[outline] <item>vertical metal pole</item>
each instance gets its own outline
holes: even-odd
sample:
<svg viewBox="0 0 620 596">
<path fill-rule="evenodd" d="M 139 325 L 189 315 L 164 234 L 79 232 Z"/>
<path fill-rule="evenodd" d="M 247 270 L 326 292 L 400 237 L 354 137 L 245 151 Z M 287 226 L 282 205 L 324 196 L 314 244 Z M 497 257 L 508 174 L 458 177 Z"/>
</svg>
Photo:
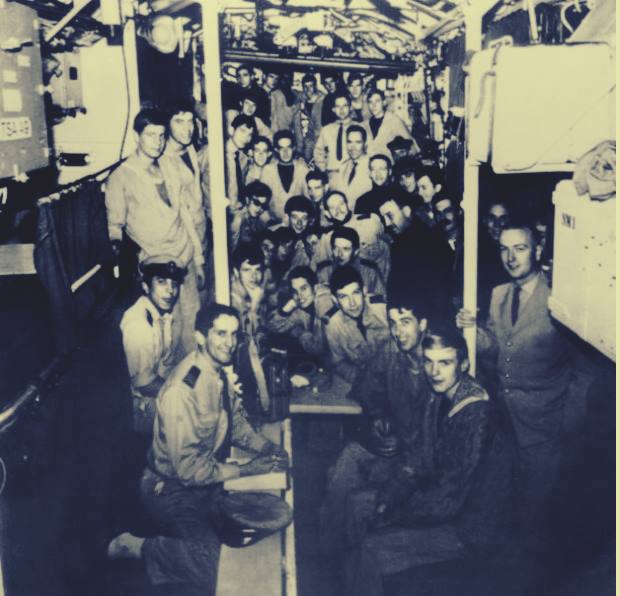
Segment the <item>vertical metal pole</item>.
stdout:
<svg viewBox="0 0 620 596">
<path fill-rule="evenodd" d="M 122 9 L 122 17 L 123 49 L 127 80 L 127 87 L 126 92 L 128 96 L 126 99 L 128 111 L 127 118 L 127 129 L 121 150 L 122 153 L 121 158 L 126 157 L 135 151 L 136 145 L 132 129 L 133 120 L 140 109 L 139 82 L 137 52 L 136 33 L 133 6 L 131 2 L 124 1 L 121 5 Z"/>
<path fill-rule="evenodd" d="M 466 141 L 465 152 L 463 206 L 464 214 L 464 275 L 463 302 L 464 308 L 476 314 L 477 309 L 477 274 L 478 252 L 478 220 L 479 198 L 479 163 L 472 160 L 468 154 L 467 145 L 468 134 L 467 117 L 470 112 L 468 87 L 470 82 L 467 76 L 465 84 Z M 465 12 L 465 35 L 466 51 L 480 51 L 482 42 L 482 17 L 484 13 L 477 10 L 470 5 Z M 470 373 L 475 376 L 476 368 L 476 327 L 464 330 L 464 336 L 468 346 L 470 365 Z"/>
<path fill-rule="evenodd" d="M 227 223 L 226 210 L 229 203 L 225 190 L 225 174 L 224 170 L 225 154 L 221 92 L 221 75 L 219 23 L 219 2 L 215 0 L 200 1 L 202 16 L 205 69 L 205 93 L 207 105 L 208 143 L 210 192 L 212 213 L 213 253 L 215 273 L 215 295 L 217 303 L 230 304 L 230 291 L 227 234 Z"/>
</svg>

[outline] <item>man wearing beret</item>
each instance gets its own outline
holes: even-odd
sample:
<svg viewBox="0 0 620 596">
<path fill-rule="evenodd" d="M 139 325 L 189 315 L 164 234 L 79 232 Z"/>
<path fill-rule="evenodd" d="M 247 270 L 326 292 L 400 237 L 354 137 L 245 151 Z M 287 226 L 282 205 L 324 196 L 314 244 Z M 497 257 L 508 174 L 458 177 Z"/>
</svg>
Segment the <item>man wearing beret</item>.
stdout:
<svg viewBox="0 0 620 596">
<path fill-rule="evenodd" d="M 123 337 L 123 343 L 130 376 L 133 399 L 134 428 L 137 432 L 151 434 L 155 411 L 155 399 L 168 374 L 180 359 L 181 322 L 175 309 L 179 296 L 180 288 L 187 271 L 171 255 L 162 255 L 148 258 L 141 263 L 143 295 L 125 312 L 120 325 Z"/>
<path fill-rule="evenodd" d="M 411 152 L 414 141 L 405 137 L 398 135 L 386 145 L 390 153 L 394 164 L 407 157 L 411 157 L 415 153 L 419 151 L 419 149 L 413 152 Z"/>
</svg>

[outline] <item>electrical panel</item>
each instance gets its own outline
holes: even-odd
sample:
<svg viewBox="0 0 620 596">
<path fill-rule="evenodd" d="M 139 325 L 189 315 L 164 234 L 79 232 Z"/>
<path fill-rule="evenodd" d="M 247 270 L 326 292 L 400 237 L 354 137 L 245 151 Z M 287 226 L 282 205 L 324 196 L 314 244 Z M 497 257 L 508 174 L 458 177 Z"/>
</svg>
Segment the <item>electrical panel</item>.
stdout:
<svg viewBox="0 0 620 596">
<path fill-rule="evenodd" d="M 0 2 L 0 179 L 9 178 L 24 179 L 27 172 L 47 166 L 49 162 L 49 153 L 44 104 L 41 60 L 38 22 L 36 12 L 30 8 L 14 2 Z"/>
<path fill-rule="evenodd" d="M 81 67 L 80 60 L 80 55 L 78 51 L 58 53 L 53 56 L 59 61 L 59 74 L 51 79 L 50 84 L 52 88 L 51 94 L 53 104 L 66 109 L 75 109 L 83 108 Z"/>
<path fill-rule="evenodd" d="M 615 268 L 615 198 L 605 201 L 594 201 L 586 194 L 579 196 L 572 180 L 563 180 L 557 186 L 553 195 L 555 210 L 554 239 L 554 253 L 552 291 L 549 301 L 550 311 L 555 318 L 615 362 L 616 273 Z"/>
</svg>

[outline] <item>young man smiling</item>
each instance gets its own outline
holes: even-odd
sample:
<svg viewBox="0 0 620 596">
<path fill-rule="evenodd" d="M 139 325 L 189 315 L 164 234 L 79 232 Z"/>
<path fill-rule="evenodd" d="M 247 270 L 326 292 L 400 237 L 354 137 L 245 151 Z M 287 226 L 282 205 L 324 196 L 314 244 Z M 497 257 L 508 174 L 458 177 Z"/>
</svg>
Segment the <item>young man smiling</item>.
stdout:
<svg viewBox="0 0 620 596">
<path fill-rule="evenodd" d="M 257 240 L 259 235 L 266 227 L 262 216 L 267 212 L 271 198 L 271 191 L 268 186 L 258 181 L 253 181 L 246 188 L 242 207 L 234 212 L 230 226 L 232 251 L 236 250 L 240 243 L 250 243 Z"/>
<path fill-rule="evenodd" d="M 169 160 L 160 158 L 165 148 L 168 122 L 164 113 L 154 109 L 142 109 L 135 118 L 133 124 L 138 148 L 110 176 L 106 182 L 105 199 L 108 223 L 108 232 L 114 252 L 118 255 L 124 234 L 130 237 L 140 248 L 139 260 L 162 254 L 171 255 L 180 266 L 186 268 L 187 272 L 179 300 L 183 328 L 182 343 L 186 354 L 193 349 L 193 325 L 200 302 L 198 290 L 204 286 L 204 254 L 196 228 L 181 192 L 182 185 L 177 170 Z"/>
<path fill-rule="evenodd" d="M 354 229 L 347 226 L 337 227 L 331 234 L 330 241 L 332 257 L 317 263 L 316 269 L 319 280 L 324 284 L 328 284 L 333 272 L 338 266 L 351 265 L 360 273 L 366 291 L 374 295 L 385 295 L 385 285 L 378 266 L 375 262 L 365 258 L 360 258 L 360 239 L 358 234 Z"/>
<path fill-rule="evenodd" d="M 316 359 L 325 366 L 328 362 L 328 353 L 324 330 L 325 317 L 334 304 L 334 300 L 328 287 L 318 283 L 316 275 L 308 266 L 298 266 L 290 270 L 286 281 L 288 286 L 286 295 L 288 299 L 269 315 L 268 330 L 273 333 L 285 334 L 298 343 L 301 352 Z"/>
<path fill-rule="evenodd" d="M 354 380 L 359 370 L 372 359 L 381 345 L 386 342 L 389 336 L 385 303 L 381 298 L 366 296 L 360 273 L 349 264 L 335 269 L 330 279 L 330 288 L 339 307 L 333 311 L 326 327 L 326 335 L 331 354 L 334 373 L 350 383 Z"/>
<path fill-rule="evenodd" d="M 270 187 L 273 193 L 270 208 L 270 212 L 274 220 L 281 222 L 285 220 L 285 206 L 288 199 L 295 195 L 303 195 L 307 194 L 306 179 L 308 168 L 303 159 L 295 157 L 294 136 L 289 130 L 281 130 L 274 136 L 274 148 L 277 159 L 272 161 L 264 167 L 262 181 Z"/>
<path fill-rule="evenodd" d="M 347 91 L 337 90 L 333 96 L 333 113 L 336 117 L 334 121 L 322 127 L 314 149 L 314 160 L 316 167 L 327 174 L 331 182 L 334 176 L 338 173 L 347 157 L 346 144 L 346 131 L 351 123 L 350 110 L 350 99 Z"/>
<path fill-rule="evenodd" d="M 238 345 L 239 319 L 234 307 L 212 304 L 200 310 L 196 320 L 196 348 L 171 373 L 158 396 L 153 438 L 141 484 L 141 498 L 149 514 L 165 528 L 165 534 L 144 539 L 126 532 L 116 537 L 108 546 L 108 557 L 143 559 L 150 581 L 155 584 L 183 584 L 177 588 L 184 591 L 191 587 L 202 594 L 215 595 L 220 549 L 220 541 L 215 531 L 214 518 L 217 514 L 217 500 L 222 495 L 221 483 L 227 479 L 287 469 L 288 457 L 285 451 L 254 430 L 248 421 L 230 369 Z M 248 463 L 241 465 L 226 462 L 232 445 L 241 447 L 254 456 Z"/>
<path fill-rule="evenodd" d="M 486 391 L 468 374 L 467 348 L 457 329 L 453 326 L 431 330 L 421 341 L 424 374 L 431 392 L 417 412 L 419 421 L 405 442 L 402 456 L 389 477 L 382 485 L 352 494 L 346 512 L 347 539 L 353 547 L 348 554 L 345 576 L 347 596 L 382 596 L 384 592 L 383 578 L 419 565 L 451 560 L 478 553 L 483 556 L 503 542 L 510 519 L 510 479 L 509 452 Z"/>
<path fill-rule="evenodd" d="M 326 497 L 321 508 L 320 526 L 321 548 L 326 555 L 335 555 L 345 542 L 345 528 L 344 524 L 347 498 L 354 491 L 380 486 L 385 483 L 395 469 L 395 456 L 402 451 L 421 426 L 422 416 L 427 395 L 421 357 L 421 343 L 427 329 L 426 308 L 424 301 L 408 296 L 399 296 L 390 302 L 387 307 L 391 340 L 379 349 L 372 360 L 357 374 L 349 396 L 361 403 L 363 409 L 364 421 L 362 426 L 365 430 L 358 441 L 351 442 L 344 448 L 330 472 Z"/>
<path fill-rule="evenodd" d="M 577 353 L 568 336 L 552 319 L 548 309 L 549 289 L 545 276 L 540 269 L 541 243 L 531 222 L 514 218 L 499 234 L 500 256 L 511 281 L 493 288 L 489 318 L 485 325 L 477 327 L 477 345 L 480 352 L 492 354 L 496 363 L 499 380 L 498 396 L 508 412 L 516 440 L 518 466 L 517 485 L 522 527 L 528 541 L 533 541 L 533 547 L 540 547 L 545 539 L 543 532 L 546 511 L 559 468 L 563 449 L 562 434 L 566 403 L 571 399 L 582 400 L 589 379 L 578 366 Z M 468 311 L 460 310 L 456 320 L 458 327 L 471 327 L 477 319 Z"/>
<path fill-rule="evenodd" d="M 369 174 L 369 168 L 368 157 L 366 150 L 367 132 L 360 124 L 353 124 L 348 127 L 346 134 L 346 143 L 348 158 L 343 164 L 338 174 L 334 177 L 332 187 L 336 190 L 343 192 L 347 198 L 351 210 L 355 210 L 355 204 L 360 196 L 371 190 L 373 184 Z"/>
<path fill-rule="evenodd" d="M 181 327 L 178 315 L 173 313 L 186 272 L 170 255 L 158 255 L 144 260 L 140 266 L 144 294 L 124 313 L 120 326 L 123 338 L 123 344 L 130 376 L 133 397 L 134 429 L 149 436 L 152 432 L 155 410 L 155 399 L 169 373 L 182 357 L 180 342 L 181 338 Z"/>
</svg>

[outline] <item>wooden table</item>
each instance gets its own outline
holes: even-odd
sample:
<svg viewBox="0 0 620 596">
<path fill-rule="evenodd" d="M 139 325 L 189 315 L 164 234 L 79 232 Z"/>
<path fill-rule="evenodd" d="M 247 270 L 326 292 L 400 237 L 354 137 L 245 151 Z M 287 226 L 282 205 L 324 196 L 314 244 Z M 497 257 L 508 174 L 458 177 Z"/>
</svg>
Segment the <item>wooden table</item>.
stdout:
<svg viewBox="0 0 620 596">
<path fill-rule="evenodd" d="M 252 595 L 297 596 L 294 521 L 285 530 L 272 535 L 249 547 L 236 549 L 222 545 L 216 593 L 217 596 L 247 596 Z M 291 467 L 293 459 L 290 418 L 282 422 L 269 424 L 262 428 L 263 434 L 286 449 L 289 454 Z M 287 491 L 268 491 L 283 497 L 293 510 L 293 489 L 292 478 L 289 474 Z M 233 456 L 241 455 L 233 450 Z"/>
<path fill-rule="evenodd" d="M 311 386 L 301 389 L 293 389 L 292 392 L 289 410 L 291 415 L 296 414 L 313 414 L 354 415 L 361 414 L 362 410 L 361 406 L 356 402 L 346 397 L 351 389 L 351 385 L 338 376 L 333 376 L 331 384 L 327 388 L 314 392 Z"/>
</svg>

